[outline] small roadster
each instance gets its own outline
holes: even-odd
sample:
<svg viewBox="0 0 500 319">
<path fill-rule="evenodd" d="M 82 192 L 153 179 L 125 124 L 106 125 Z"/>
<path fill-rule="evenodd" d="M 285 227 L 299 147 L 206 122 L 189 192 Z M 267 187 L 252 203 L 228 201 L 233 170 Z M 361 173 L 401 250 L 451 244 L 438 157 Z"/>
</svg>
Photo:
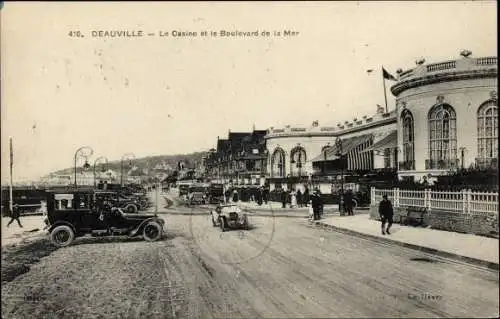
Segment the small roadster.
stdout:
<svg viewBox="0 0 500 319">
<path fill-rule="evenodd" d="M 88 191 L 68 190 L 70 191 L 48 193 L 47 200 L 47 217 L 45 221 L 52 242 L 57 246 L 62 247 L 70 245 L 75 238 L 90 235 L 95 237 L 100 236 L 111 236 L 116 235 L 134 237 L 142 236 L 147 241 L 154 241 L 158 240 L 163 236 L 165 221 L 155 214 L 149 213 L 143 213 L 135 214 L 125 213 L 122 208 L 112 207 L 108 205 L 93 201 L 93 193 Z"/>
<path fill-rule="evenodd" d="M 248 215 L 241 210 L 237 205 L 218 205 L 215 209 L 210 211 L 211 220 L 213 227 L 220 227 L 221 231 L 225 231 L 230 228 L 235 229 L 239 228 L 248 230 L 250 225 L 249 226 Z"/>
</svg>

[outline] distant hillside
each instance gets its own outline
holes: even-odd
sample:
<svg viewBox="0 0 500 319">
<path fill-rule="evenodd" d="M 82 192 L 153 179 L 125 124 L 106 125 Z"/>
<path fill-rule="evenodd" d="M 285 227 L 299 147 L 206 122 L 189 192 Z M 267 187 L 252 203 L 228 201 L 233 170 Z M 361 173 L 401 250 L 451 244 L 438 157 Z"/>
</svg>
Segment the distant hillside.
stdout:
<svg viewBox="0 0 500 319">
<path fill-rule="evenodd" d="M 200 163 L 202 158 L 206 153 L 204 152 L 195 152 L 195 153 L 176 155 L 166 155 L 152 156 L 133 159 L 131 161 L 132 166 L 137 167 L 140 172 L 147 170 L 149 175 L 154 175 L 156 167 L 170 166 L 171 170 L 176 170 L 179 161 L 183 161 L 186 167 L 194 167 L 195 163 Z M 119 172 L 120 170 L 120 161 L 110 161 L 105 169 L 110 169 Z M 53 174 L 71 174 L 74 172 L 74 168 L 72 167 L 53 172 Z M 124 160 L 124 170 L 130 169 L 129 160 Z M 93 161 L 89 159 L 89 164 L 93 166 Z M 103 164 L 98 164 L 98 167 L 103 167 Z M 82 167 L 78 167 L 77 170 L 80 171 Z"/>
</svg>

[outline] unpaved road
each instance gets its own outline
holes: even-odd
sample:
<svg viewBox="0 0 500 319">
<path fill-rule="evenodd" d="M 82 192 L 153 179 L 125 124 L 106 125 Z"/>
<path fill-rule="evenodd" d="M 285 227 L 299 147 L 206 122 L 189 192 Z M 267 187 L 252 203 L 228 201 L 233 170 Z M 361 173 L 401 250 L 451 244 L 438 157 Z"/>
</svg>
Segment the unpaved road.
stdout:
<svg viewBox="0 0 500 319">
<path fill-rule="evenodd" d="M 248 231 L 230 231 L 222 233 L 211 225 L 208 213 L 192 216 L 164 215 L 169 233 L 165 240 L 153 243 L 134 240 L 85 238 L 78 240 L 72 246 L 57 250 L 34 265 L 30 271 L 2 287 L 2 318 L 235 318 L 278 317 L 282 318 L 357 317 L 495 317 L 499 315 L 499 273 L 431 257 L 415 251 L 396 246 L 386 245 L 347 235 L 309 227 L 303 218 L 251 217 L 254 228 Z"/>
</svg>

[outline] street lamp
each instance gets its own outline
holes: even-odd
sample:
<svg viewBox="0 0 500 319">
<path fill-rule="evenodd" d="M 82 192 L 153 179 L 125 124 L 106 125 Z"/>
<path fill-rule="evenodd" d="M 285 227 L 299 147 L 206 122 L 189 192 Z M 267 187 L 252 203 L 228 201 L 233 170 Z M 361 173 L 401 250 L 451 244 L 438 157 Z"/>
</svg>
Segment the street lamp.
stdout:
<svg viewBox="0 0 500 319">
<path fill-rule="evenodd" d="M 339 206 L 340 216 L 344 216 L 345 212 L 344 211 L 344 197 L 343 199 L 344 191 L 344 168 L 342 144 L 342 140 L 338 136 L 335 142 L 335 143 L 337 150 L 337 154 L 335 155 L 339 156 L 341 165 L 341 190 L 339 202 Z"/>
<path fill-rule="evenodd" d="M 135 155 L 132 153 L 127 153 L 123 155 L 121 159 L 121 167 L 120 184 L 122 188 L 123 186 L 123 161 L 126 159 L 130 160 L 129 161 L 129 166 L 133 165 L 132 164 L 131 160 L 134 159 L 135 159 Z"/>
<path fill-rule="evenodd" d="M 101 160 L 105 160 L 106 166 L 108 163 L 108 159 L 106 157 L 102 156 L 98 158 L 94 161 L 93 171 L 94 183 L 94 187 L 96 187 L 96 164 Z"/>
<path fill-rule="evenodd" d="M 75 153 L 74 158 L 74 185 L 76 189 L 77 187 L 77 158 L 80 157 L 84 157 L 85 159 L 85 163 L 83 167 L 86 171 L 89 167 L 90 169 L 90 164 L 88 162 L 88 157 L 92 156 L 93 154 L 93 149 L 87 146 L 83 146 L 78 149 Z"/>
</svg>

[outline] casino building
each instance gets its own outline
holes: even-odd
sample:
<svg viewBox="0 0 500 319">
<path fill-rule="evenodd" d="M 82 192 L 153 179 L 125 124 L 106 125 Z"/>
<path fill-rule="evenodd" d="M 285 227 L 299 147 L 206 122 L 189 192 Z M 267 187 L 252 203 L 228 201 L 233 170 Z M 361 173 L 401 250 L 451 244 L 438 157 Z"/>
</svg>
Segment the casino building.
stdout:
<svg viewBox="0 0 500 319">
<path fill-rule="evenodd" d="M 339 123 L 335 126 L 320 126 L 316 120 L 310 127 L 291 127 L 277 128 L 271 127 L 265 137 L 269 156 L 267 166 L 268 179 L 271 190 L 277 187 L 291 188 L 296 187 L 302 188 L 305 184 L 315 184 L 324 192 L 330 193 L 331 180 L 338 179 L 342 175 L 362 174 L 379 170 L 395 170 L 398 162 L 397 144 L 396 111 L 385 112 L 382 107 L 378 107 L 376 114 Z"/>
<path fill-rule="evenodd" d="M 498 119 L 497 96 L 497 57 L 472 57 L 470 51 L 462 51 L 460 59 L 428 64 L 423 59 L 416 61 L 416 67 L 405 71 L 398 70 L 399 81 L 390 89 L 396 98 L 397 144 L 400 156 L 398 173 L 401 178 L 419 180 L 424 176 L 431 178 L 458 168 L 479 167 L 498 167 Z"/>
</svg>

